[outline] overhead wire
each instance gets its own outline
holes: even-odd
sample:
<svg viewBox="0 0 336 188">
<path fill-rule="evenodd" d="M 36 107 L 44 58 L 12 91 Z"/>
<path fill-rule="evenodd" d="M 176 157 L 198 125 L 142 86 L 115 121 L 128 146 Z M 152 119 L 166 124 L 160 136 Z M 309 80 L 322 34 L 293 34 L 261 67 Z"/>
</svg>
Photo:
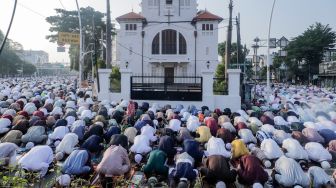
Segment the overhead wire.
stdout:
<svg viewBox="0 0 336 188">
<path fill-rule="evenodd" d="M 65 11 L 66 10 L 67 10 L 62 2 L 62 0 L 58 0 L 61 5 Z"/>
<path fill-rule="evenodd" d="M 40 16 L 40 17 L 47 18 L 47 17 L 40 13 L 24 5 L 20 3 L 18 3 L 19 5 L 27 10 L 28 10 L 33 13 Z"/>
</svg>

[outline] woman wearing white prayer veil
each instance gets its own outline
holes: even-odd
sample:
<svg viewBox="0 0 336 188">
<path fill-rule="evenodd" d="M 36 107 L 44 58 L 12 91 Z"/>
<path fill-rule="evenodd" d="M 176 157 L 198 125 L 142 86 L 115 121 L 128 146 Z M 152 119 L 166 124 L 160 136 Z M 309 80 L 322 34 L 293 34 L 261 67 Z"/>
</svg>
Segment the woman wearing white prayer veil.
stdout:
<svg viewBox="0 0 336 188">
<path fill-rule="evenodd" d="M 224 156 L 226 158 L 230 158 L 231 156 L 231 151 L 227 151 L 225 145 L 224 141 L 220 138 L 216 138 L 212 136 L 208 141 L 206 145 L 206 152 L 207 156 L 218 155 Z"/>
</svg>

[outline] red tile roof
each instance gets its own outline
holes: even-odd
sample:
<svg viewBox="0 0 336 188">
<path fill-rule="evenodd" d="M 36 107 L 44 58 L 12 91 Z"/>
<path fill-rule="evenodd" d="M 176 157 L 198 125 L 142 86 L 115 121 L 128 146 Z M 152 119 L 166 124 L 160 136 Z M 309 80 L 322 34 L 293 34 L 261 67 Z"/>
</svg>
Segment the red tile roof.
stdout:
<svg viewBox="0 0 336 188">
<path fill-rule="evenodd" d="M 117 21 L 126 20 L 146 20 L 144 19 L 146 18 L 141 15 L 133 12 L 129 12 L 129 13 L 123 15 L 116 18 Z"/>
<path fill-rule="evenodd" d="M 220 22 L 224 19 L 220 17 L 207 11 L 207 10 L 203 11 L 199 11 L 197 14 L 197 16 L 193 18 L 193 21 L 207 21 L 211 20 L 209 21 L 218 20 Z"/>
</svg>

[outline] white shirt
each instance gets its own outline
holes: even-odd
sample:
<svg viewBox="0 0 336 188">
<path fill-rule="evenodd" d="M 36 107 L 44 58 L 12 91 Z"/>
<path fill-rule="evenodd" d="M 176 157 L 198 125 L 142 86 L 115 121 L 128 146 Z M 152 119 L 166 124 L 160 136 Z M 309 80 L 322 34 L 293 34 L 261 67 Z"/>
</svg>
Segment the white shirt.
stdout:
<svg viewBox="0 0 336 188">
<path fill-rule="evenodd" d="M 245 144 L 250 143 L 250 142 L 257 143 L 257 141 L 256 139 L 253 135 L 251 130 L 249 129 L 240 129 L 238 133 L 239 137 L 243 140 Z"/>
<path fill-rule="evenodd" d="M 40 145 L 42 146 L 37 146 L 33 147 L 30 151 L 21 158 L 18 163 L 22 168 L 27 170 L 30 171 L 40 171 L 40 174 L 42 178 L 47 172 L 49 165 L 53 160 L 53 153 L 52 149 L 49 146 L 43 145 L 44 146 Z"/>
<path fill-rule="evenodd" d="M 148 145 L 150 145 L 150 141 L 148 137 L 145 135 L 139 135 L 135 137 L 134 141 L 134 145 L 131 146 L 130 151 L 133 151 L 131 152 L 141 154 L 150 152 L 152 148 Z"/>
<path fill-rule="evenodd" d="M 56 153 L 61 152 L 70 155 L 74 148 L 78 143 L 78 136 L 74 133 L 69 133 L 67 134 L 66 134 L 60 143 L 56 148 Z"/>
<path fill-rule="evenodd" d="M 305 150 L 307 151 L 309 159 L 310 159 L 317 162 L 329 161 L 332 160 L 332 156 L 320 143 L 314 142 L 310 142 L 305 145 Z"/>
<path fill-rule="evenodd" d="M 192 119 L 191 121 L 190 118 L 187 122 L 187 129 L 191 132 L 196 132 L 197 129 L 200 125 L 199 121 L 197 120 Z"/>
<path fill-rule="evenodd" d="M 147 136 L 150 140 L 150 141 L 155 142 L 157 139 L 158 138 L 154 135 L 156 131 L 153 127 L 147 124 L 147 125 L 141 128 L 141 135 L 143 135 Z"/>
<path fill-rule="evenodd" d="M 286 149 L 288 151 L 284 154 L 288 157 L 294 159 L 301 159 L 308 160 L 308 154 L 307 152 L 296 139 L 290 138 L 283 140 L 282 148 Z"/>
<path fill-rule="evenodd" d="M 181 126 L 181 121 L 177 119 L 173 119 L 169 121 L 169 127 L 168 128 L 172 129 L 174 132 L 178 132 L 180 130 Z"/>
<path fill-rule="evenodd" d="M 216 138 L 212 136 L 208 141 L 207 144 L 207 150 L 208 156 L 215 155 L 221 155 L 225 157 L 226 158 L 230 158 L 231 156 L 231 152 L 226 150 L 224 141 L 220 138 Z"/>
<path fill-rule="evenodd" d="M 283 154 L 282 150 L 280 148 L 277 144 L 273 139 L 266 139 L 262 141 L 260 149 L 263 151 L 267 159 L 271 160 L 272 159 L 276 159 L 282 156 Z"/>
<path fill-rule="evenodd" d="M 305 174 L 301 168 L 301 166 L 293 159 L 282 156 L 275 163 L 275 167 L 274 167 L 276 172 L 275 177 L 276 181 L 280 184 L 287 187 L 291 187 L 295 185 L 300 185 L 306 188 L 309 184 L 309 177 Z"/>
<path fill-rule="evenodd" d="M 309 168 L 308 173 L 310 175 L 313 177 L 313 187 L 321 187 L 323 185 L 327 184 L 328 182 L 332 182 L 332 180 L 330 176 L 325 172 L 325 170 L 317 166 L 313 166 Z"/>
<path fill-rule="evenodd" d="M 49 138 L 52 140 L 60 139 L 64 139 L 63 138 L 68 132 L 69 134 L 69 128 L 65 126 L 58 126 L 60 127 L 56 127 L 54 131 L 52 132 L 54 133 L 49 134 Z"/>
</svg>

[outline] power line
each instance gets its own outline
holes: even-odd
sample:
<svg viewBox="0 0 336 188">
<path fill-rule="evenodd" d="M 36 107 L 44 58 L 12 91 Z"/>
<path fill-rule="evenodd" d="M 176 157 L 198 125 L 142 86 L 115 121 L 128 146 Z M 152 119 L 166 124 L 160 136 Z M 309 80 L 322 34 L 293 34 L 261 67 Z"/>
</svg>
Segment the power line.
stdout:
<svg viewBox="0 0 336 188">
<path fill-rule="evenodd" d="M 61 0 L 59 0 L 59 2 L 63 8 L 65 11 L 66 9 L 64 5 Z"/>
<path fill-rule="evenodd" d="M 36 14 L 37 15 L 38 15 L 44 18 L 48 18 L 47 17 L 40 13 L 24 5 L 20 3 L 18 3 L 20 6 Z"/>
</svg>

